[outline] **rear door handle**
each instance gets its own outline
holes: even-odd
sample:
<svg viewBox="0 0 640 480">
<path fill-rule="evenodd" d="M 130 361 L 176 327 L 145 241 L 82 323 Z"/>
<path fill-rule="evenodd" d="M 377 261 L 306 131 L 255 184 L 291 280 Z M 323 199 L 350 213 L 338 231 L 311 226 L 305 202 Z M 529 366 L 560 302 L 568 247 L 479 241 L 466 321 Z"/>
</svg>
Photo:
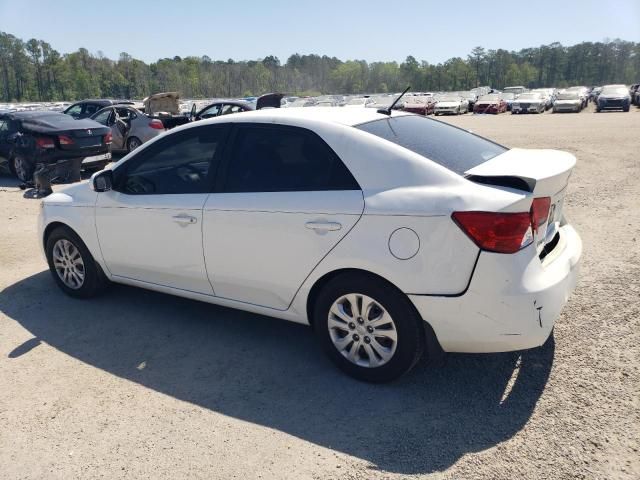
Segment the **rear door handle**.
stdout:
<svg viewBox="0 0 640 480">
<path fill-rule="evenodd" d="M 334 231 L 342 229 L 342 224 L 335 222 L 315 221 L 305 222 L 305 227 L 309 229 L 327 231 Z"/>
<path fill-rule="evenodd" d="M 179 224 L 184 226 L 189 224 L 193 224 L 197 223 L 197 218 L 186 214 L 180 214 L 172 217 L 173 221 Z"/>
</svg>

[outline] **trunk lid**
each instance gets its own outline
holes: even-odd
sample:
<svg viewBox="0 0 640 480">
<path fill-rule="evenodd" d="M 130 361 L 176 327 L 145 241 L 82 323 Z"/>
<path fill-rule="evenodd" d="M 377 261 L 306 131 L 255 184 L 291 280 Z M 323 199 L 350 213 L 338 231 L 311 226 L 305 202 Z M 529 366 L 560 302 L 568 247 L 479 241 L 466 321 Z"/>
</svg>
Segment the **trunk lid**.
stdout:
<svg viewBox="0 0 640 480">
<path fill-rule="evenodd" d="M 575 156 L 566 152 L 554 150 L 519 149 L 515 148 L 493 158 L 465 172 L 467 179 L 479 183 L 511 188 L 515 188 L 531 192 L 534 198 L 549 197 L 550 201 L 549 211 L 546 223 L 541 225 L 536 236 L 536 244 L 539 251 L 543 250 L 546 244 L 553 241 L 562 220 L 563 205 L 568 182 L 576 163 Z"/>
<path fill-rule="evenodd" d="M 281 93 L 270 93 L 261 96 L 257 99 L 256 106 L 256 111 L 264 108 L 280 108 L 281 104 L 281 100 L 285 95 Z"/>
</svg>

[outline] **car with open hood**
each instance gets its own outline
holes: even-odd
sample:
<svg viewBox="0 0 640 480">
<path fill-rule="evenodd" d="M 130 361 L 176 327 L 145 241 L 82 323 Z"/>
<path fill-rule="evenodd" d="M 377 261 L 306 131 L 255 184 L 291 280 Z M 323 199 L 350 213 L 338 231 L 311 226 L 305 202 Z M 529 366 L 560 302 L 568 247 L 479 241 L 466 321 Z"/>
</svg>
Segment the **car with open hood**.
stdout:
<svg viewBox="0 0 640 480">
<path fill-rule="evenodd" d="M 503 113 L 507 111 L 507 102 L 502 98 L 502 94 L 498 93 L 490 93 L 492 94 L 481 95 L 474 105 L 474 113 L 481 114 L 496 114 Z"/>
<path fill-rule="evenodd" d="M 103 164 L 110 160 L 111 133 L 110 129 L 90 119 L 76 120 L 62 113 L 46 111 L 30 111 L 26 112 L 0 113 L 0 164 L 6 165 L 17 178 L 24 182 L 31 182 L 37 164 L 53 165 L 65 161 L 90 157 Z"/>
<path fill-rule="evenodd" d="M 600 112 L 604 110 L 621 110 L 627 113 L 630 109 L 631 99 L 628 88 L 624 85 L 605 85 L 599 95 L 596 104 L 596 111 Z"/>
<path fill-rule="evenodd" d="M 519 95 L 517 99 L 512 104 L 511 114 L 532 113 L 544 113 L 546 108 L 546 99 L 540 92 L 526 92 Z"/>
<path fill-rule="evenodd" d="M 58 191 L 44 199 L 38 221 L 38 241 L 45 253 L 53 280 L 67 295 L 88 299 L 112 281 L 310 325 L 326 353 L 341 369 L 359 379 L 376 382 L 391 381 L 414 367 L 422 356 L 440 352 L 501 352 L 537 347 L 545 342 L 576 284 L 582 248 L 580 237 L 563 215 L 563 204 L 576 159 L 569 153 L 553 150 L 511 149 L 435 119 L 399 111 L 313 107 L 262 110 L 190 123 L 157 137 L 85 182 Z"/>
</svg>

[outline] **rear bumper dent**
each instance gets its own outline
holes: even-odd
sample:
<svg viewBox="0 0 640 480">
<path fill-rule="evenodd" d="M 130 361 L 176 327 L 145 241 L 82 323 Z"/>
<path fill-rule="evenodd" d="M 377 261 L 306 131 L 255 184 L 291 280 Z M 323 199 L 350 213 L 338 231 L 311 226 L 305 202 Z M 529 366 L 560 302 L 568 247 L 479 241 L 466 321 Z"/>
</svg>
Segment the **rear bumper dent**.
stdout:
<svg viewBox="0 0 640 480">
<path fill-rule="evenodd" d="M 512 351 L 541 346 L 549 336 L 560 313 L 576 285 L 582 248 L 582 242 L 576 231 L 568 224 L 560 228 L 560 240 L 557 247 L 541 263 L 532 245 L 513 255 L 482 252 L 467 292 L 459 297 L 445 297 L 410 295 L 411 300 L 422 316 L 432 327 L 444 351 L 452 352 L 481 353 Z"/>
</svg>

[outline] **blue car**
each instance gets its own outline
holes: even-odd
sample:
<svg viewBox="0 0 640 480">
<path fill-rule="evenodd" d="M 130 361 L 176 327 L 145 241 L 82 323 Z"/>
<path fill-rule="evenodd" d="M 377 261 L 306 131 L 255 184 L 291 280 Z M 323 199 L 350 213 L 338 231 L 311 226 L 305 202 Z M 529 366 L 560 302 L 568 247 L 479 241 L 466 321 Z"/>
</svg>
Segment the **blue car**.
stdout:
<svg viewBox="0 0 640 480">
<path fill-rule="evenodd" d="M 600 112 L 603 110 L 622 110 L 627 113 L 630 109 L 631 100 L 628 88 L 624 85 L 607 85 L 602 88 L 597 100 L 596 111 Z"/>
</svg>

